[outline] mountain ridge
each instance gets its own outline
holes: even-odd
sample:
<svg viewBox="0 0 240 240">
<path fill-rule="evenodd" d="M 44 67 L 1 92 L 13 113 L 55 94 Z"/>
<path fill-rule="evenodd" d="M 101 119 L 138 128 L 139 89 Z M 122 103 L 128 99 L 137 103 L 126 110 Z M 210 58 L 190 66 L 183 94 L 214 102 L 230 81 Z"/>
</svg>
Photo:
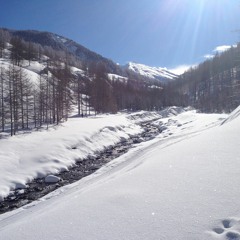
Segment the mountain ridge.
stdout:
<svg viewBox="0 0 240 240">
<path fill-rule="evenodd" d="M 141 63 L 129 62 L 124 67 L 140 75 L 154 80 L 159 81 L 166 84 L 167 83 L 176 80 L 179 76 L 169 71 L 165 68 L 159 67 L 152 67 Z"/>
<path fill-rule="evenodd" d="M 52 32 L 35 30 L 17 30 L 2 28 L 4 30 L 8 32 L 13 36 L 18 37 L 22 39 L 27 42 L 31 42 L 45 46 L 51 47 L 55 50 L 65 51 L 73 55 L 83 62 L 97 63 L 100 62 L 106 66 L 109 73 L 120 75 L 127 78 L 129 70 L 131 73 L 139 75 L 150 80 L 158 81 L 165 84 L 169 82 L 178 78 L 176 74 L 170 72 L 163 68 L 159 67 L 151 67 L 141 63 L 136 64 L 131 62 L 124 66 L 122 66 L 107 58 L 99 54 L 68 38 Z"/>
<path fill-rule="evenodd" d="M 30 30 L 17 30 L 2 28 L 3 30 L 8 32 L 13 36 L 18 37 L 22 39 L 27 42 L 32 42 L 38 44 L 42 46 L 52 47 L 55 50 L 65 51 L 73 55 L 83 62 L 101 62 L 105 64 L 110 72 L 116 72 L 120 73 L 121 71 L 120 67 L 114 62 L 110 59 L 106 58 L 99 54 L 68 38 L 55 33 L 50 32 L 46 31 Z"/>
</svg>

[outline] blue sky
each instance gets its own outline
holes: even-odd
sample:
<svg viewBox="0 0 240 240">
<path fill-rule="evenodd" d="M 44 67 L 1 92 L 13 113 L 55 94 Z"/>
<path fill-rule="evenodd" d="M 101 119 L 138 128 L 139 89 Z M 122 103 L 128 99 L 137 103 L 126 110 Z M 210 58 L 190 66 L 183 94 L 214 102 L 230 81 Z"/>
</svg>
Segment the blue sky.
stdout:
<svg viewBox="0 0 240 240">
<path fill-rule="evenodd" d="M 204 60 L 204 56 L 208 54 L 213 54 L 213 50 L 219 46 L 234 44 L 239 41 L 240 35 L 233 31 L 240 29 L 240 0 L 1 0 L 0 26 L 13 29 L 32 29 L 48 31 L 56 33 L 72 39 L 90 49 L 118 63 L 123 64 L 132 61 L 152 66 L 157 66 L 166 67 L 170 69 L 183 65 L 190 65 L 198 63 Z"/>
</svg>

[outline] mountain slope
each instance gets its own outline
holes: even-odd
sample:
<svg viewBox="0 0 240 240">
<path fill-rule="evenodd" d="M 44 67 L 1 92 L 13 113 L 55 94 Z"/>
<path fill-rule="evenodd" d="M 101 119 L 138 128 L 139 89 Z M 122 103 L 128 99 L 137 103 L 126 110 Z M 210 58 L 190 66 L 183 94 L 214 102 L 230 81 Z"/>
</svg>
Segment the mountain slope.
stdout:
<svg viewBox="0 0 240 240">
<path fill-rule="evenodd" d="M 158 67 L 152 67 L 137 63 L 129 62 L 128 64 L 123 67 L 127 69 L 128 69 L 142 76 L 165 83 L 166 83 L 170 81 L 175 80 L 179 77 L 177 75 L 169 71 L 164 68 Z"/>
<path fill-rule="evenodd" d="M 121 70 L 116 63 L 115 63 L 111 60 L 104 57 L 100 55 L 75 42 L 74 41 L 60 35 L 48 32 L 44 32 L 33 30 L 19 30 L 21 31 L 5 29 L 4 30 L 9 32 L 10 34 L 14 36 L 19 37 L 28 42 L 31 42 L 39 44 L 42 46 L 46 46 L 51 47 L 55 50 L 59 50 L 68 52 L 72 54 L 80 60 L 84 62 L 101 62 L 105 64 L 110 72 L 121 72 Z"/>
<path fill-rule="evenodd" d="M 37 31 L 35 30 L 15 30 L 3 29 L 6 31 L 12 36 L 18 37 L 22 39 L 27 42 L 33 42 L 45 47 L 50 47 L 55 50 L 62 51 L 69 53 L 84 63 L 88 65 L 92 63 L 100 63 L 104 64 L 108 73 L 116 74 L 124 77 L 128 77 L 127 71 L 131 70 L 130 71 L 135 74 L 145 79 L 149 79 L 150 83 L 152 80 L 157 81 L 163 83 L 167 83 L 178 78 L 177 75 L 168 71 L 164 68 L 158 67 L 150 67 L 143 64 L 139 64 L 130 62 L 126 66 L 121 67 L 117 64 L 111 60 L 104 57 L 90 50 L 78 43 L 72 40 L 54 33 Z"/>
</svg>

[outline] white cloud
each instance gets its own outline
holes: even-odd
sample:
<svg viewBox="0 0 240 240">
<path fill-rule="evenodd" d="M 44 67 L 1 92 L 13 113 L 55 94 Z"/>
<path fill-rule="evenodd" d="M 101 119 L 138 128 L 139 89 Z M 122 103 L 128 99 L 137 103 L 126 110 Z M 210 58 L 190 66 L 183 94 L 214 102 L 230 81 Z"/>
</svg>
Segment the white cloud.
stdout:
<svg viewBox="0 0 240 240">
<path fill-rule="evenodd" d="M 210 59 L 214 58 L 215 54 L 217 53 L 221 53 L 228 50 L 232 47 L 237 47 L 236 43 L 235 45 L 224 45 L 218 46 L 213 50 L 211 54 L 207 54 L 203 56 L 206 59 Z M 186 71 L 192 67 L 193 68 L 197 66 L 199 64 L 188 65 L 184 64 L 186 65 L 181 65 L 174 67 L 176 68 L 169 69 L 167 69 L 177 75 L 181 75 L 182 74 Z"/>
<path fill-rule="evenodd" d="M 226 51 L 232 47 L 233 46 L 227 45 L 224 45 L 216 47 L 213 51 L 214 52 L 222 53 L 222 52 Z"/>
<path fill-rule="evenodd" d="M 233 45 L 224 45 L 218 46 L 213 50 L 211 54 L 207 54 L 203 56 L 205 59 L 212 59 L 215 55 L 216 53 L 220 53 L 220 54 L 228 50 L 232 47 L 234 47 L 234 48 L 238 46 L 235 44 Z"/>
<path fill-rule="evenodd" d="M 194 67 L 197 65 L 180 65 L 172 69 L 169 69 L 169 71 L 175 73 L 173 74 L 181 75 L 182 74 L 186 71 L 192 67 Z"/>
</svg>

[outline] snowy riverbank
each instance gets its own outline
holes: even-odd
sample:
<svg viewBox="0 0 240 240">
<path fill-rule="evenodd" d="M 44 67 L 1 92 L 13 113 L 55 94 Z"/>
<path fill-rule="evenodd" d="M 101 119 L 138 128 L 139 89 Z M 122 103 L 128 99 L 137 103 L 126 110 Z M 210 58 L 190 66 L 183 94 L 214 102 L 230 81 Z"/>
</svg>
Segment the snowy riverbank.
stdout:
<svg viewBox="0 0 240 240">
<path fill-rule="evenodd" d="M 74 239 L 98 240 L 113 239 L 177 239 L 181 240 L 204 239 L 240 239 L 240 220 L 238 201 L 240 194 L 239 186 L 240 150 L 238 146 L 240 141 L 239 126 L 240 126 L 239 117 L 233 118 L 221 126 L 222 119 L 226 115 L 206 114 L 198 114 L 194 111 L 189 111 L 162 119 L 156 120 L 155 125 L 164 127 L 163 132 L 156 138 L 148 142 L 142 143 L 125 154 L 111 162 L 93 174 L 75 183 L 59 189 L 38 201 L 19 209 L 0 216 L 0 232 L 3 239 Z M 113 116 L 124 118 L 131 131 L 141 131 L 141 129 L 136 129 L 133 120 L 127 120 L 126 116 Z"/>
</svg>

